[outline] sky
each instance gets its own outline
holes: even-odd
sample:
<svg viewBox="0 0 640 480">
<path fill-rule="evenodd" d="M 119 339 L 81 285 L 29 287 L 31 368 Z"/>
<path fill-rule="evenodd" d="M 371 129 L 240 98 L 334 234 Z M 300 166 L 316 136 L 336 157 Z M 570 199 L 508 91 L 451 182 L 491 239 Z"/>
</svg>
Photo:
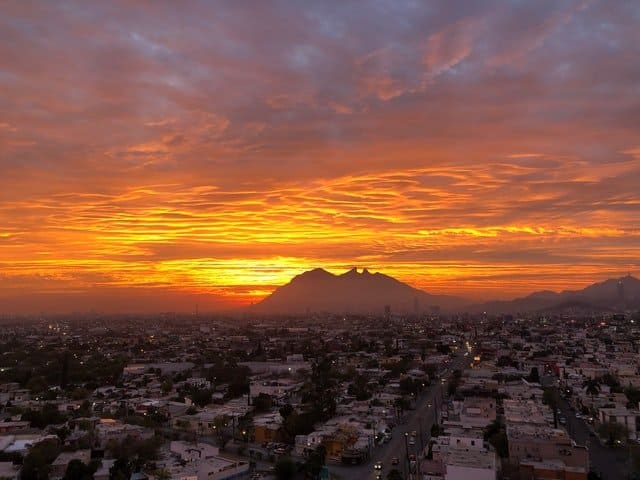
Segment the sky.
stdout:
<svg viewBox="0 0 640 480">
<path fill-rule="evenodd" d="M 337 274 L 354 266 L 380 271 L 432 293 L 461 295 L 475 300 L 518 297 L 538 290 L 575 288 L 640 270 L 640 3 L 625 1 L 341 1 L 39 1 L 7 0 L 0 16 L 0 310 L 16 312 L 102 310 L 113 311 L 217 310 L 251 304 L 305 270 L 321 266 Z"/>
</svg>

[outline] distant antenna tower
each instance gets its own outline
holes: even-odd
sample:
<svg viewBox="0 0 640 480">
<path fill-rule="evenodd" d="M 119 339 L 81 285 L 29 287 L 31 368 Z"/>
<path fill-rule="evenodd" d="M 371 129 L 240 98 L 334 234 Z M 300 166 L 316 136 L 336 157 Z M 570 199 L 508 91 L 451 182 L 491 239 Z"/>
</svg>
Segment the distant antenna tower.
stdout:
<svg viewBox="0 0 640 480">
<path fill-rule="evenodd" d="M 624 287 L 624 283 L 623 279 L 619 279 L 618 282 L 617 286 L 618 294 L 620 300 L 624 300 L 625 296 Z"/>
</svg>

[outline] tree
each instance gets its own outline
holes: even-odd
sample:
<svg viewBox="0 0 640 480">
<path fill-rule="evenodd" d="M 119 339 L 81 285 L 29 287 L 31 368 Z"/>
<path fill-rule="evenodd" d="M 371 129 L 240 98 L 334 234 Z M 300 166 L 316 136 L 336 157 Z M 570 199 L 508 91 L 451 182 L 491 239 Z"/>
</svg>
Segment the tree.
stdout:
<svg viewBox="0 0 640 480">
<path fill-rule="evenodd" d="M 288 403 L 284 405 L 278 410 L 281 416 L 285 421 L 293 412 L 294 414 L 294 409 L 291 404 Z"/>
<path fill-rule="evenodd" d="M 400 471 L 396 469 L 391 469 L 387 475 L 387 480 L 403 480 L 404 477 Z"/>
<path fill-rule="evenodd" d="M 230 439 L 230 434 L 226 430 L 229 420 L 228 416 L 217 416 L 214 421 L 214 426 L 215 434 L 217 438 L 220 449 L 224 451 L 226 444 Z"/>
<path fill-rule="evenodd" d="M 637 408 L 640 403 L 640 389 L 637 388 L 631 385 L 629 385 L 624 391 L 628 401 L 627 407 L 633 409 Z"/>
<path fill-rule="evenodd" d="M 394 400 L 394 404 L 395 408 L 401 412 L 402 415 L 406 409 L 407 411 L 410 407 L 410 402 L 408 398 L 403 396 L 399 397 Z"/>
<path fill-rule="evenodd" d="M 59 444 L 56 440 L 46 440 L 31 447 L 28 454 L 24 457 L 21 479 L 26 480 L 48 480 L 50 468 L 50 465 L 61 452 L 61 448 Z"/>
<path fill-rule="evenodd" d="M 85 465 L 81 460 L 75 459 L 70 461 L 67 467 L 63 480 L 92 480 L 95 470 L 90 467 L 92 466 Z"/>
<path fill-rule="evenodd" d="M 599 379 L 600 383 L 609 386 L 612 393 L 621 393 L 623 391 L 618 378 L 614 375 L 607 373 Z"/>
<path fill-rule="evenodd" d="M 276 463 L 274 469 L 275 475 L 278 480 L 289 480 L 293 478 L 296 472 L 296 465 L 290 457 L 281 457 Z"/>
<path fill-rule="evenodd" d="M 317 479 L 321 472 L 322 468 L 325 464 L 326 456 L 326 447 L 320 444 L 314 451 L 310 453 L 305 464 L 304 468 L 306 473 L 309 477 L 313 479 Z"/>
<path fill-rule="evenodd" d="M 90 392 L 87 389 L 79 387 L 79 388 L 74 389 L 72 393 L 71 394 L 71 398 L 74 400 L 83 400 L 87 398 Z"/>
<path fill-rule="evenodd" d="M 501 367 L 505 367 L 509 366 L 513 367 L 517 367 L 519 365 L 509 356 L 508 356 L 502 355 L 504 356 L 500 356 L 496 362 L 496 366 Z"/>
<path fill-rule="evenodd" d="M 330 418 L 334 415 L 336 410 L 335 391 L 336 380 L 333 374 L 332 363 L 325 355 L 312 364 L 311 381 L 313 395 L 311 399 L 314 409 L 322 420 Z"/>
<path fill-rule="evenodd" d="M 592 397 L 592 401 L 593 403 L 593 398 L 600 393 L 600 384 L 598 380 L 596 379 L 587 379 L 583 384 L 584 387 L 586 387 L 586 394 L 590 395 Z"/>
<path fill-rule="evenodd" d="M 211 402 L 212 394 L 211 390 L 207 389 L 197 389 L 192 392 L 191 397 L 193 403 L 201 407 L 203 407 Z"/>
<path fill-rule="evenodd" d="M 58 425 L 64 423 L 67 418 L 60 412 L 55 404 L 47 403 L 42 408 L 40 411 L 34 410 L 28 410 L 22 414 L 22 419 L 30 422 L 31 426 L 33 427 L 42 429 L 50 425 Z"/>
<path fill-rule="evenodd" d="M 543 403 L 547 405 L 552 409 L 554 421 L 554 428 L 558 428 L 558 417 L 557 412 L 559 404 L 559 398 L 557 390 L 554 388 L 546 388 L 543 394 Z"/>
<path fill-rule="evenodd" d="M 169 480 L 171 479 L 171 475 L 169 471 L 164 468 L 162 468 L 155 471 L 154 474 L 157 480 Z"/>
<path fill-rule="evenodd" d="M 500 457 L 504 458 L 508 457 L 508 442 L 506 434 L 499 420 L 494 420 L 491 424 L 486 427 L 484 431 L 484 439 L 488 441 L 493 446 Z"/>
<path fill-rule="evenodd" d="M 294 412 L 285 419 L 283 426 L 284 430 L 290 439 L 294 439 L 298 435 L 303 435 L 308 434 L 313 431 L 315 423 L 319 421 L 318 412 L 313 411 L 298 413 Z"/>
<path fill-rule="evenodd" d="M 413 393 L 417 394 L 420 389 L 420 386 L 422 382 L 415 380 L 412 377 L 406 376 L 401 379 L 399 383 L 400 391 L 404 394 L 409 394 Z"/>
<path fill-rule="evenodd" d="M 113 464 L 109 471 L 109 476 L 110 480 L 129 480 L 131 473 L 131 468 L 129 463 L 126 459 L 118 458 Z"/>
<path fill-rule="evenodd" d="M 598 430 L 598 432 L 602 438 L 606 438 L 609 445 L 612 445 L 626 440 L 628 436 L 628 432 L 627 428 L 623 425 L 619 423 L 615 422 L 606 422 L 601 424 Z"/>
<path fill-rule="evenodd" d="M 508 458 L 508 438 L 506 434 L 502 429 L 492 435 L 488 439 L 489 443 L 493 446 L 498 454 L 502 458 Z"/>
<path fill-rule="evenodd" d="M 352 383 L 349 384 L 348 391 L 349 395 L 355 396 L 357 401 L 367 400 L 371 398 L 372 394 L 369 388 L 368 384 L 368 380 L 365 376 L 361 375 L 357 375 Z"/>
<path fill-rule="evenodd" d="M 258 396 L 253 399 L 253 404 L 254 408 L 257 413 L 262 413 L 266 412 L 270 410 L 272 406 L 272 399 L 270 395 L 261 392 Z"/>
<path fill-rule="evenodd" d="M 537 367 L 532 367 L 530 374 L 527 379 L 529 382 L 536 383 L 540 383 L 540 379 L 539 372 Z"/>
<path fill-rule="evenodd" d="M 163 381 L 161 385 L 161 389 L 162 391 L 165 395 L 172 391 L 173 387 L 173 383 L 171 379 L 166 379 L 168 380 Z"/>
</svg>

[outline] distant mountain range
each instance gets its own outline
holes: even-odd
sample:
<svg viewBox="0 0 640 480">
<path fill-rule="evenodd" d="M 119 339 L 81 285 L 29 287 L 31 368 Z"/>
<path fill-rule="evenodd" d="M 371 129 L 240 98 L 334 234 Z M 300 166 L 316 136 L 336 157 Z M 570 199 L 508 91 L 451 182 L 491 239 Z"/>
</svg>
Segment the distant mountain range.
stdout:
<svg viewBox="0 0 640 480">
<path fill-rule="evenodd" d="M 355 267 L 342 275 L 335 275 L 321 268 L 317 268 L 294 277 L 288 284 L 278 288 L 271 294 L 253 307 L 254 311 L 266 313 L 298 313 L 309 312 L 362 313 L 383 314 L 387 305 L 395 313 L 410 313 L 427 311 L 436 306 L 445 310 L 451 310 L 463 303 L 469 303 L 455 296 L 433 295 L 405 284 L 389 276 L 379 273 L 372 274 L 366 269 L 359 272 Z"/>
<path fill-rule="evenodd" d="M 581 311 L 617 311 L 627 309 L 640 309 L 640 280 L 630 276 L 599 282 L 581 290 L 557 292 L 547 291 L 537 292 L 525 297 L 507 301 L 494 301 L 476 304 L 460 297 L 429 294 L 381 273 L 371 273 L 366 269 L 359 272 L 355 267 L 342 275 L 335 275 L 321 268 L 317 268 L 303 273 L 295 277 L 287 284 L 278 288 L 266 298 L 251 307 L 252 311 L 265 314 L 318 312 L 383 314 L 388 305 L 393 313 L 424 313 L 438 309 L 445 312 L 477 312 L 500 313 L 551 312 L 568 310 Z"/>
<path fill-rule="evenodd" d="M 560 292 L 546 291 L 537 292 L 528 296 L 508 301 L 494 301 L 469 307 L 471 311 L 485 311 L 490 313 L 537 312 L 554 312 L 566 310 L 611 312 L 629 309 L 640 309 L 640 280 L 629 275 L 618 279 L 609 279 L 603 282 L 595 283 L 581 290 L 568 290 Z"/>
</svg>

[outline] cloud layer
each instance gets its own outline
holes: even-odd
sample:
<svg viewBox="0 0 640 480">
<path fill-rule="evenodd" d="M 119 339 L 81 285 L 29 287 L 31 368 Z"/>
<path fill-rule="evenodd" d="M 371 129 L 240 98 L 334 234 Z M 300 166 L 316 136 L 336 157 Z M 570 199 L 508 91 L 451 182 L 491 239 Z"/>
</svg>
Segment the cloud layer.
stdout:
<svg viewBox="0 0 640 480">
<path fill-rule="evenodd" d="M 295 274 L 318 265 L 337 270 L 356 265 L 381 270 L 433 293 L 456 293 L 476 298 L 510 297 L 543 288 L 574 287 L 637 269 L 640 250 L 640 139 L 640 31 L 640 8 L 632 2 L 576 1 L 499 2 L 194 2 L 69 2 L 41 3 L 14 1 L 4 4 L 0 25 L 0 296 L 7 310 L 138 309 L 184 309 L 197 302 L 212 309 L 253 302 Z"/>
</svg>

